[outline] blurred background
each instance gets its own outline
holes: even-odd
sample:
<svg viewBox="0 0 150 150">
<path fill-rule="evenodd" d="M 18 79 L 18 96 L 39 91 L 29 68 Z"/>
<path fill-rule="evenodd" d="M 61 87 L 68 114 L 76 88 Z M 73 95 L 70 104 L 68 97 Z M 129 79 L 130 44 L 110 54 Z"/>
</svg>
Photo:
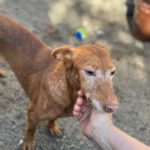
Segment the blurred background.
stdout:
<svg viewBox="0 0 150 150">
<path fill-rule="evenodd" d="M 150 66 L 150 47 L 149 43 L 142 43 L 134 39 L 130 33 L 128 27 L 126 20 L 126 8 L 125 1 L 121 0 L 94 0 L 90 1 L 84 0 L 0 0 L 0 13 L 11 17 L 22 24 L 37 35 L 51 47 L 54 48 L 58 46 L 68 44 L 76 46 L 86 43 L 95 42 L 104 45 L 109 48 L 113 58 L 113 60 L 117 67 L 117 73 L 114 82 L 114 86 L 119 102 L 119 109 L 114 115 L 114 124 L 129 134 L 147 144 L 150 144 Z M 19 142 L 22 138 L 24 133 L 27 105 L 29 101 L 15 77 L 6 62 L 0 59 L 0 68 L 4 68 L 6 71 L 6 78 L 0 78 L 0 150 L 15 150 L 19 149 Z M 94 149 L 93 145 L 83 136 L 79 128 L 79 125 L 76 119 L 72 118 L 59 119 L 59 121 L 64 130 L 64 134 L 62 138 L 56 138 L 48 134 L 44 123 L 40 124 L 36 134 L 37 146 L 37 150 L 83 150 Z M 82 29 L 84 36 L 82 41 L 76 38 L 75 34 Z"/>
</svg>

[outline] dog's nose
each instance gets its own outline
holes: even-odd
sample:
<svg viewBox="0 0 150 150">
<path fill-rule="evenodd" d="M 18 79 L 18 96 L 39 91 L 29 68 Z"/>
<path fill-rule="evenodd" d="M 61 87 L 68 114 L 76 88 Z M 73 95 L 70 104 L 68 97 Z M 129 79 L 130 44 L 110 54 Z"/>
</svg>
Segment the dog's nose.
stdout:
<svg viewBox="0 0 150 150">
<path fill-rule="evenodd" d="M 116 103 L 112 104 L 108 104 L 104 106 L 104 110 L 109 113 L 111 113 L 117 110 L 118 106 L 118 104 Z"/>
</svg>

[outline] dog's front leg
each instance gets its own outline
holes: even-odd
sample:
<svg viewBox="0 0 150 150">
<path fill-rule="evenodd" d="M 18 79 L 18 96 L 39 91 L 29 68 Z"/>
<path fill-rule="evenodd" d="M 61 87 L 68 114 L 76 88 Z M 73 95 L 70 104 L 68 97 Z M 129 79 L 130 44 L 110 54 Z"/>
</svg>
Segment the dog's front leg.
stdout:
<svg viewBox="0 0 150 150">
<path fill-rule="evenodd" d="M 60 124 L 55 123 L 57 122 L 53 120 L 49 120 L 48 123 L 48 131 L 53 135 L 57 135 L 55 136 L 61 137 L 62 133 L 62 130 L 60 126 L 58 125 Z"/>
<path fill-rule="evenodd" d="M 35 146 L 34 134 L 35 134 L 37 124 L 39 123 L 39 118 L 34 109 L 35 108 L 31 106 L 33 105 L 30 105 L 28 110 L 27 119 L 27 123 L 26 128 L 25 135 L 22 145 L 22 150 L 34 150 Z"/>
</svg>

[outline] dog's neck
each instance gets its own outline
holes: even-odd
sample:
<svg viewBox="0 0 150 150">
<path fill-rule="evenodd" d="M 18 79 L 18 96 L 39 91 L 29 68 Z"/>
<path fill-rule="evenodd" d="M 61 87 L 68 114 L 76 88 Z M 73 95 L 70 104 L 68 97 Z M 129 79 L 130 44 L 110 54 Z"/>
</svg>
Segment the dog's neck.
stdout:
<svg viewBox="0 0 150 150">
<path fill-rule="evenodd" d="M 71 69 L 73 70 L 69 70 L 67 71 L 66 69 L 66 75 L 69 87 L 73 88 L 69 90 L 72 90 L 72 93 L 74 93 L 74 95 L 77 95 L 77 92 L 80 88 L 80 81 L 78 71 L 75 69 Z"/>
<path fill-rule="evenodd" d="M 72 115 L 72 111 L 77 98 L 77 93 L 79 89 L 80 91 L 80 82 L 79 75 L 76 69 L 75 68 L 71 68 L 73 69 L 65 70 L 67 82 L 68 87 L 69 97 L 72 102 L 70 106 L 70 107 L 67 108 L 66 111 L 67 114 Z"/>
</svg>

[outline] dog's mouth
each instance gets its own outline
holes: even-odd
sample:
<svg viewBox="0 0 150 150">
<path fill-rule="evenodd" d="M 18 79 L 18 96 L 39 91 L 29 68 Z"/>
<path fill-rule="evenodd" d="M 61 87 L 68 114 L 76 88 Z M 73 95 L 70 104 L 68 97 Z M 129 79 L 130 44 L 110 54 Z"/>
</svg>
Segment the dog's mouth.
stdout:
<svg viewBox="0 0 150 150">
<path fill-rule="evenodd" d="M 92 103 L 92 99 L 90 98 L 89 94 L 85 94 L 85 99 L 90 103 Z"/>
<path fill-rule="evenodd" d="M 90 94 L 86 94 L 85 98 L 86 98 L 87 101 L 91 104 L 93 108 L 97 110 L 97 111 L 104 112 L 104 110 L 102 104 L 98 101 L 93 99 L 88 95 Z"/>
<path fill-rule="evenodd" d="M 105 106 L 102 104 L 100 100 L 96 100 L 91 98 L 89 95 L 90 94 L 86 94 L 85 98 L 86 98 L 88 102 L 92 105 L 93 108 L 100 112 L 104 112 L 111 113 L 116 111 L 117 107 L 118 106 L 113 106 L 109 105 Z"/>
<path fill-rule="evenodd" d="M 93 104 L 92 100 L 89 96 L 85 95 L 84 98 L 86 99 L 89 104 L 90 104 L 96 109 L 94 105 Z"/>
<path fill-rule="evenodd" d="M 92 101 L 90 97 L 86 97 L 87 101 L 90 103 L 92 103 Z"/>
</svg>

